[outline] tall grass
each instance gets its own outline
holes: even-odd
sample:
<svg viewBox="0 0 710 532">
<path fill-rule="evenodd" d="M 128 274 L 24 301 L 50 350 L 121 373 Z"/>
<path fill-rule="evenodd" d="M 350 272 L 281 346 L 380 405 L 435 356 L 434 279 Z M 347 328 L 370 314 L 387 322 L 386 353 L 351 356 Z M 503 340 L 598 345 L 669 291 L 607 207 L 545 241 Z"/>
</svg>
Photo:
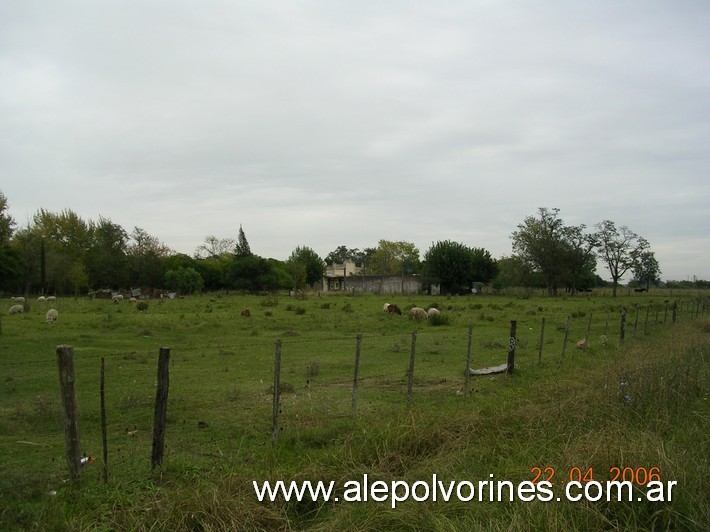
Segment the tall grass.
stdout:
<svg viewBox="0 0 710 532">
<path fill-rule="evenodd" d="M 360 297 L 300 300 L 291 309 L 277 300 L 208 297 L 152 304 L 145 310 L 99 306 L 92 302 L 67 303 L 57 327 L 37 329 L 31 315 L 5 322 L 0 345 L 9 360 L 0 405 L 1 494 L 0 529 L 84 530 L 93 529 L 167 530 L 524 530 L 655 529 L 706 530 L 710 524 L 708 406 L 710 320 L 706 318 L 655 327 L 647 338 L 641 331 L 619 348 L 610 331 L 608 343 L 600 340 L 610 300 L 458 298 L 439 298 L 438 305 L 449 321 L 420 332 L 413 409 L 404 409 L 405 373 L 412 323 L 404 317 L 384 315 L 376 298 Z M 341 485 L 352 479 L 427 481 L 434 473 L 443 480 L 532 480 L 534 468 L 553 467 L 561 480 L 574 468 L 593 469 L 595 480 L 608 480 L 612 467 L 659 468 L 663 480 L 678 481 L 672 501 L 663 503 L 475 502 L 404 502 L 395 509 L 385 502 L 337 503 L 311 500 L 258 503 L 252 488 L 252 480 L 332 480 Z M 95 378 L 88 376 L 99 356 L 106 356 L 110 370 L 110 480 L 102 483 L 97 465 L 86 466 L 83 480 L 74 486 L 64 483 L 63 444 L 52 345 L 74 343 L 77 360 L 83 444 L 98 449 Z M 164 468 L 152 472 L 148 462 L 155 374 L 154 345 L 174 345 Z M 513 376 L 477 377 L 468 396 L 460 393 L 468 323 L 475 325 L 474 359 L 481 365 L 505 356 L 507 318 L 519 318 L 519 366 Z M 284 335 L 284 380 L 293 387 L 282 399 L 284 424 L 277 448 L 270 447 L 269 430 L 271 360 L 274 335 Z M 349 390 L 354 332 L 365 332 L 366 353 L 358 419 L 350 418 Z M 560 357 L 562 333 L 552 330 L 574 312 L 571 339 L 584 334 L 589 313 L 599 316 L 585 352 L 569 346 L 565 358 Z M 537 364 L 537 326 L 542 315 L 549 318 L 542 364 Z M 240 318 L 241 307 L 252 307 L 253 319 Z M 495 319 L 477 322 L 480 313 Z M 427 306 L 429 300 L 407 302 Z"/>
</svg>

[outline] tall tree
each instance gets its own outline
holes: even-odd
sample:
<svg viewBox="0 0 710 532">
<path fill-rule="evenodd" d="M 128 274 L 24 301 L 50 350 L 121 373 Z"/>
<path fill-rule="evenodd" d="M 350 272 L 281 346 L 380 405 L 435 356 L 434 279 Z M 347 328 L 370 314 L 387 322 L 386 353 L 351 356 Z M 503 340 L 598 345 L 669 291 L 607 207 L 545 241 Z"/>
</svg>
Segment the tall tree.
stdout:
<svg viewBox="0 0 710 532">
<path fill-rule="evenodd" d="M 161 287 L 163 283 L 163 277 L 162 260 L 170 255 L 170 249 L 142 228 L 135 227 L 131 235 L 131 241 L 128 246 L 127 253 L 130 277 L 129 282 L 133 287 Z"/>
<path fill-rule="evenodd" d="M 236 289 L 256 293 L 280 288 L 279 283 L 279 277 L 272 265 L 268 260 L 256 255 L 250 255 L 236 257 L 231 265 L 230 278 L 231 286 Z"/>
<path fill-rule="evenodd" d="M 640 256 L 650 245 L 644 238 L 640 237 L 626 226 L 617 227 L 613 221 L 605 220 L 595 225 L 597 231 L 593 236 L 600 257 L 612 277 L 613 297 L 617 296 L 617 287 L 622 276 L 632 268 Z"/>
<path fill-rule="evenodd" d="M 33 231 L 40 236 L 39 252 L 44 254 L 41 261 L 42 283 L 40 291 L 63 293 L 77 293 L 81 290 L 88 288 L 88 278 L 86 264 L 86 254 L 90 246 L 91 238 L 91 232 L 89 224 L 68 208 L 56 214 L 41 208 L 33 217 Z M 46 286 L 44 286 L 44 276 L 46 272 Z"/>
<path fill-rule="evenodd" d="M 469 293 L 473 282 L 490 282 L 497 271 L 497 266 L 493 266 L 488 262 L 492 260 L 489 253 L 484 250 L 471 248 L 461 243 L 449 241 L 438 241 L 431 246 L 424 255 L 424 271 L 427 281 L 433 284 L 439 284 L 443 293 Z"/>
<path fill-rule="evenodd" d="M 335 249 L 337 250 L 331 251 L 325 258 L 326 265 L 338 264 L 342 264 L 349 260 L 359 266 L 362 266 L 368 253 L 359 250 L 358 248 L 348 248 L 344 244 Z"/>
<path fill-rule="evenodd" d="M 44 288 L 44 283 L 40 284 L 40 275 L 41 251 L 43 238 L 35 227 L 28 223 L 27 226 L 17 230 L 14 235 L 12 241 L 12 247 L 19 260 L 20 276 L 17 287 L 20 292 L 28 293 L 34 288 L 38 288 L 42 292 Z"/>
<path fill-rule="evenodd" d="M 14 218 L 8 214 L 9 205 L 5 195 L 0 189 L 0 245 L 8 245 L 16 226 Z"/>
<path fill-rule="evenodd" d="M 549 295 L 555 295 L 563 276 L 563 256 L 565 252 L 564 233 L 564 224 L 559 216 L 559 209 L 538 208 L 538 217 L 528 216 L 511 235 L 514 254 L 518 256 L 522 261 L 530 266 L 532 270 L 540 272 L 545 282 Z"/>
<path fill-rule="evenodd" d="M 498 273 L 494 280 L 494 287 L 499 288 L 526 287 L 533 287 L 538 288 L 545 287 L 545 283 L 539 273 L 532 271 L 529 264 L 524 262 L 517 256 L 514 255 L 509 257 L 505 256 L 497 259 Z"/>
<path fill-rule="evenodd" d="M 365 264 L 365 273 L 369 275 L 394 276 L 415 273 L 419 267 L 420 262 L 418 248 L 412 243 L 401 241 L 396 242 L 384 240 L 380 240 L 377 248 L 368 258 Z"/>
<path fill-rule="evenodd" d="M 591 288 L 594 284 L 594 273 L 596 269 L 596 258 L 594 245 L 595 241 L 593 237 L 585 232 L 586 225 L 568 226 L 563 228 L 564 249 L 562 258 L 562 262 L 564 267 L 563 274 L 564 281 L 573 295 L 578 288 Z"/>
<path fill-rule="evenodd" d="M 632 268 L 635 281 L 649 289 L 651 284 L 658 285 L 660 282 L 660 276 L 661 272 L 659 264 L 655 257 L 655 254 L 651 250 L 646 250 L 640 253 Z"/>
<path fill-rule="evenodd" d="M 298 289 L 302 288 L 307 285 L 312 286 L 316 283 L 321 283 L 325 270 L 325 262 L 310 248 L 304 246 L 302 247 L 297 247 L 291 254 L 286 263 L 287 268 L 293 279 L 293 286 Z"/>
<path fill-rule="evenodd" d="M 236 246 L 234 239 L 227 238 L 225 239 L 220 239 L 215 236 L 210 235 L 205 238 L 205 242 L 199 246 L 195 251 L 195 258 L 210 258 L 215 259 L 230 254 L 235 250 Z"/>
<path fill-rule="evenodd" d="M 538 208 L 538 217 L 528 216 L 511 235 L 514 254 L 530 271 L 538 273 L 544 280 L 549 295 L 556 295 L 559 286 L 564 284 L 574 292 L 576 287 L 591 284 L 596 264 L 594 252 L 594 239 L 585 232 L 585 226 L 566 226 L 559 216 L 559 209 Z"/>
<path fill-rule="evenodd" d="M 249 244 L 246 238 L 245 234 L 241 225 L 240 225 L 237 244 L 235 250 L 235 256 L 240 257 L 247 257 L 252 255 Z"/>
<path fill-rule="evenodd" d="M 18 281 L 20 280 L 21 270 L 20 256 L 16 249 L 11 245 L 11 241 L 15 228 L 15 220 L 6 212 L 9 208 L 6 196 L 0 190 L 0 289 L 11 289 L 17 286 Z"/>
<path fill-rule="evenodd" d="M 101 217 L 97 223 L 90 222 L 90 229 L 91 237 L 86 259 L 87 272 L 90 286 L 96 289 L 101 288 L 108 288 L 117 289 L 128 284 L 127 254 L 128 234 L 121 226 L 112 222 L 108 219 Z"/>
</svg>

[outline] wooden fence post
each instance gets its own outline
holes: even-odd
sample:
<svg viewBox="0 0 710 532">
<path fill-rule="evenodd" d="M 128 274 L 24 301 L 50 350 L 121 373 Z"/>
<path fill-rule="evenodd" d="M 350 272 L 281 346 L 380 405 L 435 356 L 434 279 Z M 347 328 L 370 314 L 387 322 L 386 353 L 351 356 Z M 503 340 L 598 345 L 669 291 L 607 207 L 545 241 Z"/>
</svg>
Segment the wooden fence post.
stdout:
<svg viewBox="0 0 710 532">
<path fill-rule="evenodd" d="M 79 436 L 77 405 L 77 396 L 75 374 L 73 362 L 73 349 L 71 345 L 58 345 L 56 349 L 62 404 L 62 413 L 66 445 L 66 455 L 70 479 L 75 482 L 81 475 L 81 456 Z"/>
<path fill-rule="evenodd" d="M 276 445 L 278 437 L 279 427 L 280 399 L 280 382 L 281 360 L 281 339 L 277 339 L 275 343 L 274 375 L 273 390 L 272 430 L 272 446 Z"/>
<path fill-rule="evenodd" d="M 611 311 L 611 309 L 609 309 L 607 313 L 607 316 L 605 324 L 604 332 L 604 336 L 606 339 L 608 332 L 608 327 L 610 319 Z"/>
<path fill-rule="evenodd" d="M 638 304 L 634 304 L 635 312 L 635 319 L 633 329 L 633 337 L 636 338 L 637 329 L 638 325 L 639 317 L 639 309 Z"/>
<path fill-rule="evenodd" d="M 647 310 L 645 318 L 644 327 L 644 336 L 648 334 L 648 325 L 650 309 L 650 302 L 647 306 Z"/>
<path fill-rule="evenodd" d="M 621 313 L 620 332 L 620 344 L 624 344 L 625 338 L 626 317 L 627 311 L 626 307 L 622 307 Z"/>
<path fill-rule="evenodd" d="M 586 345 L 590 344 L 589 343 L 589 338 L 591 327 L 593 314 L 591 313 L 590 313 L 584 340 Z"/>
<path fill-rule="evenodd" d="M 361 351 L 361 347 L 362 335 L 358 334 L 356 337 L 355 366 L 354 369 L 353 386 L 352 401 L 352 416 L 354 419 L 357 415 L 358 392 L 359 374 L 359 370 Z"/>
<path fill-rule="evenodd" d="M 472 337 L 473 325 L 469 325 L 468 332 L 468 341 L 466 362 L 464 394 L 468 395 L 470 388 L 470 371 L 472 351 Z"/>
<path fill-rule="evenodd" d="M 516 334 L 517 320 L 510 320 L 509 346 L 508 344 L 507 369 L 507 374 L 512 375 L 514 370 L 515 360 Z"/>
<path fill-rule="evenodd" d="M 416 347 L 416 338 L 417 334 L 415 330 L 412 334 L 411 350 L 410 355 L 409 365 L 407 375 L 408 375 L 407 398 L 407 410 L 411 409 L 412 400 L 412 396 L 414 376 L 414 366 Z"/>
<path fill-rule="evenodd" d="M 166 421 L 169 384 L 169 370 L 170 348 L 162 347 L 159 350 L 157 377 L 157 385 L 155 403 L 151 460 L 151 466 L 154 468 L 162 464 L 164 449 L 164 442 Z"/>
<path fill-rule="evenodd" d="M 540 336 L 538 354 L 538 363 L 541 363 L 541 359 L 544 340 L 545 321 L 545 317 L 542 318 L 542 319 Z"/>
<path fill-rule="evenodd" d="M 566 351 L 566 347 L 569 333 L 569 329 L 570 315 L 568 315 L 568 316 L 565 323 L 565 331 L 561 356 L 564 357 Z"/>
<path fill-rule="evenodd" d="M 678 307 L 677 302 L 673 302 L 672 307 L 672 323 L 675 323 L 677 319 L 678 313 Z"/>
<path fill-rule="evenodd" d="M 107 426 L 105 400 L 105 359 L 103 356 L 101 359 L 100 384 L 100 398 L 101 420 L 102 448 L 102 474 L 104 483 L 107 483 L 108 478 L 107 459 L 108 461 L 107 440 Z"/>
</svg>

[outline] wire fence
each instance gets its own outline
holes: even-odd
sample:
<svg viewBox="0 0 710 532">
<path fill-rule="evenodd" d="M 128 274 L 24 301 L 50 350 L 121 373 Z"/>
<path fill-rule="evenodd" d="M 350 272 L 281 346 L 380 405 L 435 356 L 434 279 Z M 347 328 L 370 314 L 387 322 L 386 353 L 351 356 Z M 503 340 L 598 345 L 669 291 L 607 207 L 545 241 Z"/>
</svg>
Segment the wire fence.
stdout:
<svg viewBox="0 0 710 532">
<path fill-rule="evenodd" d="M 163 349 L 133 351 L 109 358 L 73 346 L 67 356 L 73 359 L 73 370 L 60 378 L 60 387 L 73 382 L 75 406 L 70 406 L 72 392 L 63 392 L 60 405 L 56 389 L 47 388 L 47 374 L 57 372 L 58 359 L 39 358 L 12 363 L 5 381 L 6 391 L 20 387 L 33 391 L 33 400 L 18 404 L 6 414 L 17 434 L 0 445 L 3 458 L 0 474 L 20 490 L 36 486 L 36 475 L 44 475 L 48 487 L 66 481 L 68 463 L 70 479 L 90 471 L 85 465 L 96 459 L 104 465 L 92 471 L 100 477 L 173 462 L 208 468 L 238 456 L 248 460 L 242 449 L 277 444 L 284 433 L 303 439 L 335 436 L 327 430 L 341 420 L 387 416 L 411 408 L 423 396 L 441 399 L 469 395 L 470 370 L 503 365 L 505 370 L 525 369 L 589 352 L 612 349 L 649 335 L 680 320 L 696 319 L 707 311 L 704 299 L 624 308 L 621 312 L 569 314 L 564 322 L 536 315 L 480 327 L 420 327 L 407 334 L 362 333 L 352 337 L 312 338 L 284 335 L 272 341 L 252 337 L 230 346 L 220 346 L 216 355 L 193 345 L 172 347 L 166 360 Z M 77 426 L 76 443 L 72 443 L 71 426 Z M 156 371 L 155 360 L 159 353 L 162 364 Z"/>
</svg>

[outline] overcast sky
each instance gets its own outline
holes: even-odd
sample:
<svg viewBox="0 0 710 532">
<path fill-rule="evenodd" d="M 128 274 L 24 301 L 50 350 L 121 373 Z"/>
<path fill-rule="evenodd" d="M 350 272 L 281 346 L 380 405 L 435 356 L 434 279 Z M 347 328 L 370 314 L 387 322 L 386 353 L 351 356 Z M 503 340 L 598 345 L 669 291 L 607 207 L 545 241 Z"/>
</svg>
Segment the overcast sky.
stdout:
<svg viewBox="0 0 710 532">
<path fill-rule="evenodd" d="M 710 279 L 710 4 L 705 0 L 506 1 L 502 0 L 370 1 L 104 0 L 100 1 L 0 0 L 0 188 L 18 225 L 25 225 L 41 207 L 55 213 L 69 208 L 86 220 L 110 219 L 130 232 L 138 226 L 177 252 L 192 255 L 208 235 L 236 239 L 241 223 L 254 254 L 285 260 L 297 246 L 308 246 L 324 257 L 340 245 L 356 248 L 376 247 L 380 239 L 413 242 L 423 255 L 436 240 L 451 240 L 489 250 L 495 258 L 511 254 L 511 232 L 539 207 L 558 208 L 566 224 L 593 226 L 605 219 L 628 227 L 649 241 L 666 279 Z"/>
</svg>

